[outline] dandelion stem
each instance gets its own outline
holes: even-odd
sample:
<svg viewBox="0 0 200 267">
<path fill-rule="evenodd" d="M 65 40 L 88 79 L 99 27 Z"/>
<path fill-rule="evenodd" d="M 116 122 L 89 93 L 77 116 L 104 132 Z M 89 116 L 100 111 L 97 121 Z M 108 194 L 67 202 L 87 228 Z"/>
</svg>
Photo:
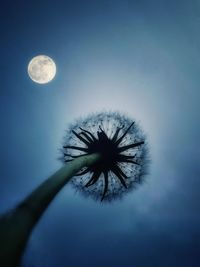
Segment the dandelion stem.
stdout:
<svg viewBox="0 0 200 267">
<path fill-rule="evenodd" d="M 5 267 L 15 267 L 19 266 L 21 257 L 31 232 L 46 209 L 51 202 L 57 194 L 70 179 L 78 172 L 84 167 L 88 167 L 92 165 L 97 162 L 100 158 L 100 154 L 92 154 L 77 158 L 67 164 L 51 176 L 38 187 L 23 201 L 13 210 L 0 217 L 0 266 Z"/>
</svg>

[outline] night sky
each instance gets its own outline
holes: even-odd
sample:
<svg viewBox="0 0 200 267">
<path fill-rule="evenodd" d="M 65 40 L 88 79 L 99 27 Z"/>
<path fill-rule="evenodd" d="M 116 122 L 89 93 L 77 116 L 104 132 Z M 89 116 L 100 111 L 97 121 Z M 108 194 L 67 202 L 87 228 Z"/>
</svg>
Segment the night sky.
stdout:
<svg viewBox="0 0 200 267">
<path fill-rule="evenodd" d="M 150 149 L 151 161 L 150 169 L 144 183 L 122 200 L 107 204 L 98 203 L 77 193 L 69 184 L 60 192 L 47 210 L 32 234 L 23 262 L 23 267 L 55 267 L 59 266 L 82 267 L 133 267 L 200 267 L 200 168 L 200 149 L 199 138 L 200 134 L 199 111 L 200 89 L 200 2 L 196 0 L 136 0 L 131 0 L 37 1 L 16 1 L 6 0 L 1 2 L 0 15 L 1 41 L 0 80 L 1 143 L 0 164 L 0 212 L 3 213 L 13 207 L 50 175 L 64 164 L 58 160 L 67 125 L 80 117 L 98 111 L 120 111 L 139 121 L 147 136 Z M 44 85 L 36 84 L 28 77 L 27 66 L 32 57 L 42 53 L 53 58 L 57 65 L 57 75 L 53 81 Z"/>
</svg>

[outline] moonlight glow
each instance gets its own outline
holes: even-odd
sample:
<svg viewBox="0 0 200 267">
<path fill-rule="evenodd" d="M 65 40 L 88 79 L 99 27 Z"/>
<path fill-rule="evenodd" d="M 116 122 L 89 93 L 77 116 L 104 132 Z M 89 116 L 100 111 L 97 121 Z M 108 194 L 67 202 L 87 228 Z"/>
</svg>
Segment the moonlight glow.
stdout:
<svg viewBox="0 0 200 267">
<path fill-rule="evenodd" d="M 29 62 L 28 69 L 28 73 L 31 79 L 35 82 L 40 84 L 44 84 L 49 82 L 55 77 L 56 71 L 56 65 L 54 61 L 49 57 L 44 55 L 39 55 L 35 57 Z"/>
</svg>

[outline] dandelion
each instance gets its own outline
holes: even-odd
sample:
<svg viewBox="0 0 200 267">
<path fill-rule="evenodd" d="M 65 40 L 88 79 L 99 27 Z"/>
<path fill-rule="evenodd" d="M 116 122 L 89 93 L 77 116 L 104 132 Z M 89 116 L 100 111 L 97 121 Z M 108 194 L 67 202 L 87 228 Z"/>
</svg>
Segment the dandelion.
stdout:
<svg viewBox="0 0 200 267">
<path fill-rule="evenodd" d="M 95 153 L 101 154 L 101 159 L 88 167 L 83 167 L 80 172 L 77 173 L 75 177 L 71 179 L 71 182 L 75 187 L 86 195 L 89 195 L 98 200 L 110 201 L 116 198 L 119 198 L 127 192 L 135 188 L 137 184 L 142 182 L 147 168 L 148 159 L 147 147 L 144 134 L 136 122 L 119 113 L 104 112 L 91 115 L 84 119 L 77 120 L 77 122 L 69 127 L 67 132 L 63 149 L 63 162 L 69 162 L 77 158 Z"/>
<path fill-rule="evenodd" d="M 65 143 L 63 147 L 63 154 L 62 158 L 66 164 L 59 170 L 48 178 L 11 211 L 0 217 L 0 266 L 6 266 L 15 267 L 19 265 L 26 244 L 33 229 L 48 206 L 61 189 L 70 181 L 77 188 L 84 193 L 102 201 L 110 201 L 121 196 L 135 187 L 135 185 L 143 181 L 143 177 L 146 171 L 147 161 L 147 147 L 144 135 L 137 123 L 118 113 L 107 113 L 105 112 L 89 116 L 85 119 L 81 119 L 69 127 L 65 139 Z"/>
</svg>

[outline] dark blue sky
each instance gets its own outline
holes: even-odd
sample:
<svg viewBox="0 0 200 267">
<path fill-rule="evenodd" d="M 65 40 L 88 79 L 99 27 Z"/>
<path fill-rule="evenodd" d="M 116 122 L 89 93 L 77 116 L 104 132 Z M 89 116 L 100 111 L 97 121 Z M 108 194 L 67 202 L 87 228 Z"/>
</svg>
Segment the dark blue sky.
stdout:
<svg viewBox="0 0 200 267">
<path fill-rule="evenodd" d="M 98 267 L 103 266 L 122 267 L 193 267 L 200 266 L 200 192 L 200 148 L 199 140 L 200 130 L 199 116 L 200 82 L 200 1 L 172 0 L 136 1 L 132 0 L 54 1 L 7 1 L 1 3 L 0 25 L 1 29 L 0 94 L 1 127 L 0 182 L 0 212 L 4 212 L 15 205 L 52 173 L 63 165 L 57 160 L 67 124 L 79 117 L 94 111 L 111 110 L 120 110 L 138 120 L 146 133 L 150 145 L 151 161 L 150 173 L 146 178 L 146 182 L 134 192 L 123 199 L 110 204 L 102 205 L 75 193 L 71 186 L 66 186 L 51 205 L 34 231 L 24 258 L 24 266 L 43 267 L 69 266 L 74 267 Z M 57 76 L 50 84 L 42 85 L 32 82 L 27 75 L 27 66 L 30 59 L 37 54 L 45 54 L 51 56 L 57 64 Z"/>
</svg>

